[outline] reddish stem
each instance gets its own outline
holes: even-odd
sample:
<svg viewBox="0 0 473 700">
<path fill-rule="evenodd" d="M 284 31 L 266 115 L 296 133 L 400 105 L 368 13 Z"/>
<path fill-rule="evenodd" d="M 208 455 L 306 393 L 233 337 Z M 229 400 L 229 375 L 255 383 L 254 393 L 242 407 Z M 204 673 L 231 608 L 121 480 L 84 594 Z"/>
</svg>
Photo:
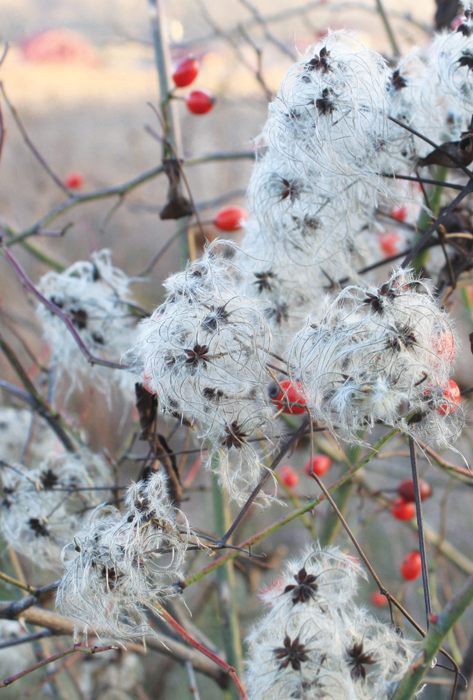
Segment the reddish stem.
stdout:
<svg viewBox="0 0 473 700">
<path fill-rule="evenodd" d="M 185 639 L 188 643 L 209 658 L 223 670 L 230 675 L 240 695 L 243 700 L 249 700 L 237 676 L 235 668 L 229 665 L 198 642 L 186 632 L 170 614 L 163 608 L 159 604 L 155 604 L 168 623 L 178 632 L 181 637 Z"/>
<path fill-rule="evenodd" d="M 87 653 L 93 654 L 113 649 L 117 649 L 117 647 L 111 645 L 103 647 L 83 647 L 79 644 L 76 644 L 71 647 L 63 651 L 51 656 L 44 660 L 27 668 L 27 669 L 12 676 L 0 681 L 0 688 L 9 686 L 14 682 L 24 676 L 67 655 L 80 651 Z"/>
</svg>

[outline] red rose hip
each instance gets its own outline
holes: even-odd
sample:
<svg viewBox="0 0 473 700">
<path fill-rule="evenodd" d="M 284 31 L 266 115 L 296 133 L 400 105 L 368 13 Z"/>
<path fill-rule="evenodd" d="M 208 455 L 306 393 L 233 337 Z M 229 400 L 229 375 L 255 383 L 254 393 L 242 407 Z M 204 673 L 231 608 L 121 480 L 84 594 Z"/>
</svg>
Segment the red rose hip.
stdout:
<svg viewBox="0 0 473 700">
<path fill-rule="evenodd" d="M 187 96 L 185 101 L 187 107 L 191 113 L 198 115 L 205 114 L 212 110 L 215 100 L 215 99 L 207 90 L 192 90 Z"/>
<path fill-rule="evenodd" d="M 394 502 L 391 508 L 391 513 L 393 517 L 401 521 L 408 521 L 412 519 L 415 515 L 416 511 L 414 503 L 406 501 L 402 498 L 397 498 Z"/>
<path fill-rule="evenodd" d="M 304 471 L 309 477 L 311 474 L 311 465 L 313 471 L 316 475 L 320 477 L 324 475 L 329 469 L 332 463 L 331 458 L 326 455 L 317 455 L 313 457 L 312 462 L 309 458 L 304 467 Z"/>
<path fill-rule="evenodd" d="M 443 397 L 446 402 L 435 406 L 435 410 L 442 416 L 448 416 L 455 411 L 456 411 L 461 401 L 461 393 L 460 388 L 457 383 L 452 380 L 454 379 L 449 379 L 447 384 L 443 384 L 432 389 L 427 389 L 424 393 L 425 396 L 430 397 L 428 396 L 438 397 L 438 390 L 443 391 Z"/>
<path fill-rule="evenodd" d="M 377 607 L 384 607 L 388 605 L 388 601 L 387 597 L 383 594 L 381 592 L 377 591 L 378 592 L 374 592 L 371 596 L 371 603 Z"/>
<path fill-rule="evenodd" d="M 402 222 L 406 220 L 407 214 L 407 208 L 406 206 L 402 206 L 398 208 L 393 208 L 390 213 L 392 218 Z"/>
<path fill-rule="evenodd" d="M 177 87 L 186 87 L 194 81 L 199 72 L 199 62 L 192 56 L 188 56 L 180 61 L 177 65 L 172 76 L 174 82 Z"/>
<path fill-rule="evenodd" d="M 213 223 L 216 228 L 223 231 L 236 231 L 242 229 L 242 222 L 250 217 L 249 216 L 245 209 L 237 206 L 229 206 L 218 211 L 213 220 Z"/>
<path fill-rule="evenodd" d="M 391 233 L 389 234 L 384 234 L 379 237 L 379 242 L 382 252 L 388 257 L 395 255 L 399 252 L 399 242 L 400 238 L 397 233 Z"/>
<path fill-rule="evenodd" d="M 78 189 L 82 188 L 84 183 L 84 179 L 82 175 L 77 172 L 73 172 L 68 175 L 65 179 L 64 183 L 67 188 L 72 189 Z"/>
<path fill-rule="evenodd" d="M 418 551 L 414 551 L 406 556 L 400 567 L 400 571 L 402 576 L 405 580 L 410 581 L 417 579 L 420 575 L 422 571 L 422 566 L 420 553 Z"/>
<path fill-rule="evenodd" d="M 406 479 L 399 483 L 397 489 L 398 495 L 405 501 L 414 503 L 415 501 L 414 483 L 412 479 Z M 432 492 L 430 484 L 420 478 L 419 483 L 419 489 L 421 501 L 425 500 L 431 496 Z"/>
<path fill-rule="evenodd" d="M 279 471 L 279 475 L 281 479 L 285 486 L 289 488 L 293 488 L 298 485 L 299 480 L 299 476 L 295 470 L 289 465 L 283 465 Z"/>
<path fill-rule="evenodd" d="M 270 387 L 269 394 L 271 400 L 275 403 L 278 410 L 282 410 L 283 413 L 291 414 L 295 415 L 299 414 L 306 413 L 306 403 L 302 391 L 302 387 L 298 382 L 292 383 L 288 380 L 280 382 L 280 387 L 276 383 Z"/>
</svg>

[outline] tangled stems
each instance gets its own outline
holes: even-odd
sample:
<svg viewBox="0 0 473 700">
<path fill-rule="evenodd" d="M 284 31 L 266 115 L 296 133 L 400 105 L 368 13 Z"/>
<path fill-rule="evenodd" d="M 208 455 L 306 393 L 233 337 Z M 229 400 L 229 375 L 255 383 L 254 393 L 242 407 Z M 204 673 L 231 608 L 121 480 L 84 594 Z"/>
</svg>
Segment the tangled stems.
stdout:
<svg viewBox="0 0 473 700">
<path fill-rule="evenodd" d="M 250 547 L 295 519 L 319 505 L 324 500 L 325 496 L 323 494 L 310 501 L 300 508 L 295 510 L 287 516 L 277 521 L 268 527 L 241 543 L 240 547 Z M 373 447 L 363 459 L 346 472 L 335 482 L 327 489 L 329 493 L 333 493 L 345 483 L 357 472 L 370 461 L 387 442 L 398 433 L 398 429 L 393 429 L 377 441 Z M 192 584 L 217 569 L 225 563 L 238 555 L 239 550 L 232 550 L 232 551 L 220 557 L 211 564 L 187 579 L 185 582 L 185 586 Z"/>
<path fill-rule="evenodd" d="M 473 573 L 467 580 L 458 593 L 454 596 L 441 613 L 432 615 L 430 619 L 431 625 L 428 633 L 422 643 L 419 650 L 408 671 L 394 693 L 392 700 L 410 700 L 414 695 L 420 683 L 430 668 L 431 664 L 440 648 L 444 639 L 473 601 Z"/>
<path fill-rule="evenodd" d="M 406 269 L 415 257 L 425 246 L 430 237 L 435 233 L 441 223 L 445 220 L 447 216 L 453 212 L 459 203 L 473 191 L 473 179 L 470 179 L 458 196 L 444 209 L 440 215 L 432 224 L 423 235 L 416 245 L 412 248 L 410 252 L 403 261 L 400 268 Z"/>
</svg>

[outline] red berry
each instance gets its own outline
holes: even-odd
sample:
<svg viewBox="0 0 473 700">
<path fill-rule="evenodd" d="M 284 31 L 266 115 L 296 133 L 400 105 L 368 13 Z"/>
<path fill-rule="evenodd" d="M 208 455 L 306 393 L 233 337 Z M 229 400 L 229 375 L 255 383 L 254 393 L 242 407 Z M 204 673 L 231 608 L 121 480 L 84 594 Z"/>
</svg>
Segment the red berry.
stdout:
<svg viewBox="0 0 473 700">
<path fill-rule="evenodd" d="M 67 188 L 72 189 L 78 189 L 82 188 L 84 183 L 84 179 L 82 175 L 77 172 L 73 172 L 68 175 L 65 179 L 64 183 Z"/>
<path fill-rule="evenodd" d="M 225 231 L 236 231 L 242 229 L 242 220 L 247 220 L 249 216 L 245 209 L 237 206 L 230 206 L 222 209 L 216 214 L 213 220 L 214 226 L 220 230 Z"/>
<path fill-rule="evenodd" d="M 451 332 L 447 331 L 443 331 L 445 332 L 437 333 L 431 337 L 431 344 L 434 352 L 444 360 L 451 364 L 453 362 L 455 355 L 455 351 L 454 340 Z"/>
<path fill-rule="evenodd" d="M 207 90 L 193 90 L 186 96 L 186 105 L 190 112 L 198 115 L 205 114 L 212 110 L 215 100 L 215 99 Z"/>
<path fill-rule="evenodd" d="M 398 494 L 404 501 L 413 503 L 415 502 L 414 483 L 412 479 L 406 479 L 399 483 L 397 490 Z M 430 484 L 420 478 L 419 483 L 419 489 L 421 501 L 425 500 L 431 496 L 432 492 Z"/>
<path fill-rule="evenodd" d="M 446 399 L 447 403 L 438 405 L 435 406 L 437 413 L 443 416 L 453 413 L 458 407 L 461 401 L 461 394 L 460 389 L 456 383 L 450 379 L 448 381 L 448 385 L 442 384 L 441 387 L 436 387 L 433 391 L 435 392 L 439 389 L 443 390 L 443 397 Z M 427 389 L 423 394 L 428 397 L 432 395 L 432 389 Z"/>
<path fill-rule="evenodd" d="M 374 592 L 371 596 L 371 603 L 377 607 L 384 607 L 388 605 L 388 601 L 387 597 L 383 594 L 381 592 L 377 591 L 378 592 Z"/>
<path fill-rule="evenodd" d="M 391 513 L 393 516 L 395 518 L 402 521 L 407 521 L 412 519 L 415 515 L 416 511 L 414 503 L 407 501 L 402 498 L 397 498 L 394 502 L 391 508 Z"/>
<path fill-rule="evenodd" d="M 312 462 L 309 458 L 304 467 L 304 471 L 309 477 L 311 474 L 311 466 L 312 464 L 312 469 L 315 474 L 320 477 L 324 475 L 329 469 L 332 463 L 331 458 L 326 455 L 317 455 L 313 457 Z"/>
<path fill-rule="evenodd" d="M 414 551 L 406 556 L 400 567 L 400 571 L 403 578 L 409 581 L 414 580 L 419 577 L 422 571 L 421 557 L 419 551 Z"/>
<path fill-rule="evenodd" d="M 392 218 L 397 219 L 395 220 L 403 221 L 406 219 L 407 215 L 407 206 L 403 206 L 398 208 L 393 208 L 390 213 Z"/>
<path fill-rule="evenodd" d="M 188 56 L 180 61 L 177 65 L 172 76 L 175 85 L 180 88 L 189 86 L 196 78 L 199 72 L 199 62 L 192 56 Z"/>
<path fill-rule="evenodd" d="M 429 620 L 432 624 L 436 624 L 438 621 L 438 614 L 434 612 L 430 612 L 428 616 Z"/>
<path fill-rule="evenodd" d="M 275 404 L 278 410 L 282 410 L 283 413 L 291 414 L 295 415 L 305 413 L 306 400 L 302 392 L 302 387 L 298 382 L 292 383 L 288 380 L 280 382 L 280 386 L 276 385 L 272 385 L 269 392 L 270 398 Z M 289 404 L 299 404 L 297 405 L 287 405 Z"/>
<path fill-rule="evenodd" d="M 298 485 L 299 479 L 299 475 L 295 471 L 290 465 L 283 465 L 279 471 L 279 475 L 281 479 L 285 486 L 289 488 L 293 488 Z"/>
<path fill-rule="evenodd" d="M 394 232 L 392 233 L 384 234 L 379 237 L 379 241 L 381 249 L 386 256 L 389 257 L 395 255 L 399 252 L 398 244 L 400 239 L 399 235 Z"/>
</svg>

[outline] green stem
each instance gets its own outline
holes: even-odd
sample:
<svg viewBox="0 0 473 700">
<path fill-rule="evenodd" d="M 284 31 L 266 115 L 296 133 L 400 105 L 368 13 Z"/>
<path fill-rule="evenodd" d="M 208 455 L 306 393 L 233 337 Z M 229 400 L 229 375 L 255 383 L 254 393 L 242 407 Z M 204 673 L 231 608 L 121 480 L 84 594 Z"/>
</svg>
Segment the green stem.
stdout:
<svg viewBox="0 0 473 700">
<path fill-rule="evenodd" d="M 443 641 L 466 610 L 473 601 L 473 575 L 471 575 L 460 590 L 437 617 L 435 623 L 432 619 L 429 631 L 420 646 L 419 651 L 404 677 L 399 684 L 391 700 L 411 700 L 425 675 L 431 669 L 431 664 L 442 645 Z"/>
<path fill-rule="evenodd" d="M 300 508 L 300 501 L 292 489 L 287 487 L 277 473 L 275 473 L 275 476 L 279 485 L 285 490 L 294 508 Z M 312 538 L 315 539 L 316 537 L 316 531 L 313 523 L 312 523 L 307 515 L 304 514 L 300 516 L 303 524 L 308 530 Z"/>
<path fill-rule="evenodd" d="M 238 677 L 242 677 L 242 658 L 241 639 L 237 611 L 236 607 L 234 569 L 233 562 L 230 560 L 223 565 L 219 567 L 217 572 L 218 590 L 222 628 L 223 645 L 226 653 L 227 663 L 235 669 Z M 212 485 L 215 525 L 217 537 L 222 536 L 227 532 L 231 524 L 231 516 L 227 498 L 220 485 L 218 479 L 219 456 L 215 454 L 212 458 Z M 229 688 L 231 700 L 236 700 L 240 697 L 237 688 L 233 685 Z"/>
<path fill-rule="evenodd" d="M 414 241 L 417 242 L 427 230 L 432 222 L 432 215 L 424 209 L 420 213 L 417 225 L 418 232 Z M 430 201 L 430 206 L 436 220 L 440 211 L 441 199 L 444 187 L 436 184 Z M 427 261 L 429 254 L 429 249 L 424 249 L 413 258 L 412 267 L 418 271 L 424 266 Z M 436 179 L 443 182 L 446 179 L 447 171 L 446 167 L 439 167 L 437 171 Z"/>
<path fill-rule="evenodd" d="M 320 534 L 320 542 L 322 546 L 332 545 L 335 541 L 339 531 L 342 525 L 341 521 L 336 512 L 331 509 L 326 518 Z M 353 483 L 349 480 L 338 490 L 334 500 L 340 512 L 344 515 L 353 490 Z M 348 468 L 356 463 L 359 458 L 360 449 L 359 445 L 349 446 L 347 453 L 347 460 Z"/>
<path fill-rule="evenodd" d="M 0 572 L 0 579 L 8 583 L 32 594 L 36 593 L 36 588 L 23 583 L 13 578 L 2 572 Z"/>
<path fill-rule="evenodd" d="M 396 57 L 400 56 L 400 50 L 390 24 L 389 19 L 387 15 L 381 0 L 376 0 L 376 5 L 387 34 L 392 47 L 393 53 Z"/>
</svg>

